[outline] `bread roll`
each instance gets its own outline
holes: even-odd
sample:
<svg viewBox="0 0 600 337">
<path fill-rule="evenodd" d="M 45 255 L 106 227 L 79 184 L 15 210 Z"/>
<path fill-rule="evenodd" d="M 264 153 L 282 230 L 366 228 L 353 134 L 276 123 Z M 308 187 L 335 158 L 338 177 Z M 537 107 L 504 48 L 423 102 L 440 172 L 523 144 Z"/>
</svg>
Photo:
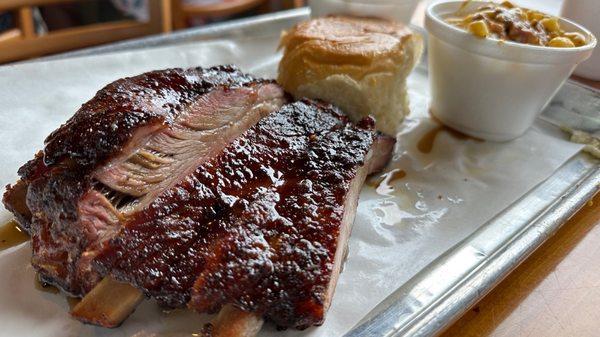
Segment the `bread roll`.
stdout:
<svg viewBox="0 0 600 337">
<path fill-rule="evenodd" d="M 406 78 L 417 63 L 422 52 L 422 38 L 402 24 L 373 18 L 341 17 L 334 16 L 319 18 L 301 23 L 282 35 L 280 48 L 284 48 L 284 54 L 279 66 L 278 82 L 289 92 L 297 98 L 303 97 L 316 98 L 335 104 L 347 113 L 353 121 L 357 121 L 368 115 L 375 116 L 378 130 L 391 135 L 395 135 L 397 127 L 409 112 L 406 88 Z"/>
</svg>

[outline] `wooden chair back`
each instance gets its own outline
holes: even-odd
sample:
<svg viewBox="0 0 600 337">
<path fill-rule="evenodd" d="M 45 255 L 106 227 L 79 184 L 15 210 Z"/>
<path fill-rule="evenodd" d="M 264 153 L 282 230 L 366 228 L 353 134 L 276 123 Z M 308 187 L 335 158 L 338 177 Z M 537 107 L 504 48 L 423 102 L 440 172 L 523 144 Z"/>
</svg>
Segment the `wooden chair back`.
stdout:
<svg viewBox="0 0 600 337">
<path fill-rule="evenodd" d="M 225 0 L 218 2 L 204 5 L 185 3 L 184 0 L 172 0 L 172 11 L 173 25 L 174 29 L 182 29 L 187 27 L 187 22 L 190 17 L 200 17 L 209 18 L 222 17 L 240 14 L 251 9 L 258 8 L 264 11 L 269 11 L 269 0 Z M 284 8 L 293 8 L 300 7 L 305 5 L 305 0 L 277 0 L 282 3 Z"/>
<path fill-rule="evenodd" d="M 34 29 L 33 7 L 81 1 L 83 0 L 0 0 L 0 11 L 15 11 L 18 23 L 17 28 L 0 33 L 0 63 L 2 63 L 95 45 L 168 31 L 171 29 L 171 0 L 149 0 L 149 22 L 141 22 L 133 20 L 124 20 L 93 24 L 54 31 L 39 36 Z"/>
</svg>

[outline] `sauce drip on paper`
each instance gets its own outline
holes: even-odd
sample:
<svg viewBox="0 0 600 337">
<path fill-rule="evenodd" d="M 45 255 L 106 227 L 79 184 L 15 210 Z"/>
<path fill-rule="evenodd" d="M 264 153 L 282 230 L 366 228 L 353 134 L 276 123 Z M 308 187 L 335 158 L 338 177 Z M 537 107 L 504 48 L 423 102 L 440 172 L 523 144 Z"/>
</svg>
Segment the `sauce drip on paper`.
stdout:
<svg viewBox="0 0 600 337">
<path fill-rule="evenodd" d="M 391 172 L 368 180 L 366 184 L 369 186 L 376 188 L 387 179 L 388 179 L 387 184 L 390 184 L 397 180 L 399 180 L 407 176 L 406 171 L 397 169 L 392 171 Z M 389 175 L 389 180 L 388 178 Z"/>
<path fill-rule="evenodd" d="M 0 251 L 4 250 L 22 243 L 29 240 L 29 235 L 19 227 L 18 223 L 14 220 L 13 219 L 0 227 Z"/>
<path fill-rule="evenodd" d="M 35 278 L 35 289 L 44 292 L 55 294 L 59 293 L 59 289 L 52 285 L 48 283 L 47 283 L 40 279 L 39 275 L 38 274 Z"/>
<path fill-rule="evenodd" d="M 66 297 L 68 305 L 71 310 L 80 302 L 81 302 L 81 298 L 73 297 Z"/>
<path fill-rule="evenodd" d="M 417 148 L 421 153 L 428 154 L 432 151 L 436 139 L 439 133 L 443 131 L 448 132 L 452 136 L 457 139 L 462 140 L 473 140 L 477 142 L 483 142 L 483 140 L 478 138 L 473 137 L 451 128 L 439 122 L 432 114 L 431 117 L 438 125 L 424 134 L 417 143 Z"/>
<path fill-rule="evenodd" d="M 399 180 L 403 178 L 407 175 L 405 171 L 403 170 L 397 170 L 392 173 L 390 178 L 387 183 L 391 183 L 397 180 Z"/>
<path fill-rule="evenodd" d="M 377 176 L 379 177 L 374 177 L 367 180 L 365 184 L 368 186 L 373 187 L 375 188 L 379 186 L 379 184 L 383 181 L 384 177 L 383 177 Z"/>
<path fill-rule="evenodd" d="M 58 288 L 50 284 L 45 282 L 41 279 L 39 275 L 36 275 L 35 280 L 35 288 L 36 290 L 52 294 L 57 294 L 61 291 Z M 67 296 L 66 299 L 70 309 L 72 310 L 74 306 L 78 304 L 81 300 L 81 298 Z"/>
</svg>

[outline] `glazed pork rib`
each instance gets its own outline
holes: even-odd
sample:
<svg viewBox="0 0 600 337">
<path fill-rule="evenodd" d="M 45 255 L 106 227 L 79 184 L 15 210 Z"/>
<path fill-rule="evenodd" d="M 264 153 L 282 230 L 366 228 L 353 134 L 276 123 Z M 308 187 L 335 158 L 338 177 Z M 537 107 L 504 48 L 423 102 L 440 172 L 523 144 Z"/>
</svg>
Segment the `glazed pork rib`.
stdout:
<svg viewBox="0 0 600 337">
<path fill-rule="evenodd" d="M 374 133 L 371 118 L 356 127 L 332 107 L 308 101 L 301 101 L 283 106 L 280 110 L 272 113 L 227 146 L 220 155 L 200 165 L 193 173 L 157 198 L 147 207 L 131 216 L 120 232 L 97 257 L 95 261 L 102 273 L 132 284 L 168 307 L 188 306 L 200 312 L 216 312 L 227 304 L 233 304 L 246 311 L 257 312 L 280 326 L 302 328 L 321 323 L 330 300 L 342 260 L 343 252 L 354 217 L 359 191 L 368 173 L 381 167 L 388 158 L 392 142 Z"/>
<path fill-rule="evenodd" d="M 243 317 L 238 325 L 247 332 L 260 326 L 262 316 L 282 327 L 304 328 L 322 323 L 339 274 L 361 187 L 368 174 L 382 168 L 389 158 L 394 141 L 374 131 L 372 118 L 353 125 L 335 107 L 307 100 L 286 104 L 286 96 L 277 85 L 249 77 L 230 67 L 154 72 L 115 82 L 101 91 L 66 124 L 49 137 L 43 156 L 39 155 L 20 170 L 21 180 L 7 191 L 4 201 L 32 235 L 34 249 L 32 262 L 43 277 L 73 294 L 85 295 L 104 277 L 103 285 L 116 281 L 128 283 L 167 307 L 189 307 L 201 312 L 216 312 L 225 307 L 223 317 Z M 87 119 L 93 121 L 86 138 L 74 130 Z M 103 287 L 97 287 L 82 303 L 91 303 Z M 115 325 L 102 322 L 101 311 L 95 319 L 78 316 L 96 324 Z M 139 297 L 134 291 L 129 302 L 134 307 Z"/>
<path fill-rule="evenodd" d="M 84 296 L 103 278 L 92 266 L 91 262 L 103 243 L 115 235 L 129 214 L 141 209 L 153 197 L 187 175 L 201 163 L 220 151 L 231 141 L 267 114 L 278 109 L 286 100 L 280 87 L 270 81 L 257 80 L 230 66 L 219 66 L 205 69 L 172 69 L 152 72 L 115 81 L 99 91 L 93 99 L 83 105 L 74 116 L 46 139 L 45 149 L 19 170 L 20 180 L 13 186 L 8 187 L 4 199 L 7 209 L 13 212 L 20 223 L 32 236 L 33 255 L 32 263 L 44 281 L 58 286 L 74 296 Z"/>
</svg>

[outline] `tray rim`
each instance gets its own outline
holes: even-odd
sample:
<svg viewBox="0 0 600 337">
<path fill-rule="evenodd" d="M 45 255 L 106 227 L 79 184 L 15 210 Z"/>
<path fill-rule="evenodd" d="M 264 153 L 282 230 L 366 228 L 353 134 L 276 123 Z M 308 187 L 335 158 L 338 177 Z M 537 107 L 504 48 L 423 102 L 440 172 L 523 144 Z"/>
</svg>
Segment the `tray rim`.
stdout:
<svg viewBox="0 0 600 337">
<path fill-rule="evenodd" d="M 498 220 L 504 211 L 499 214 L 449 250 L 400 287 L 379 305 L 384 308 L 375 308 L 376 313 L 371 313 L 344 336 L 348 337 L 371 336 L 431 336 L 441 332 L 458 319 L 506 277 L 548 239 L 561 228 L 563 224 L 595 196 L 600 190 L 600 168 L 599 161 L 582 152 L 568 161 L 551 176 L 514 203 L 507 206 L 507 209 L 517 205 L 528 197 L 537 197 L 535 191 L 554 178 L 559 180 L 561 172 L 567 167 L 583 163 L 589 165 L 588 169 L 572 184 L 564 191 L 551 200 L 524 227 L 520 227 L 515 235 L 499 245 L 490 258 L 483 259 L 467 272 L 466 277 L 455 281 L 450 290 L 441 293 L 407 319 L 403 319 L 403 313 L 398 302 L 402 300 L 418 300 L 410 297 L 409 293 L 424 283 L 435 281 L 426 279 L 444 268 L 444 261 L 462 256 L 473 247 L 467 244 L 478 239 L 487 228 L 488 224 Z M 391 300 L 398 293 L 402 294 L 399 299 Z"/>
<path fill-rule="evenodd" d="M 490 291 L 515 268 L 557 231 L 564 223 L 600 191 L 600 162 L 580 152 L 566 163 L 548 179 L 554 177 L 567 165 L 580 162 L 589 166 L 582 177 L 556 198 L 523 228 L 519 234 L 503 245 L 501 250 L 496 251 L 495 257 L 483 260 L 468 276 L 461 280 L 449 291 L 445 292 L 410 316 L 410 320 L 399 325 L 402 317 L 397 317 L 402 313 L 394 312 L 394 304 L 401 302 L 397 300 L 385 300 L 371 313 L 345 335 L 349 337 L 370 335 L 368 336 L 431 336 L 441 332 L 461 316 Z M 310 9 L 306 7 L 213 24 L 175 32 L 168 35 L 158 35 L 122 41 L 5 65 L 1 67 L 24 63 L 33 63 L 156 47 L 189 42 L 223 38 L 235 31 L 277 22 L 289 25 L 307 18 L 310 14 Z M 414 287 L 427 278 L 425 274 L 441 266 L 431 266 L 441 259 L 446 259 L 458 254 L 465 248 L 465 243 L 477 236 L 489 222 L 450 249 L 407 282 L 399 287 L 394 294 L 408 287 Z M 569 78 L 568 83 L 597 96 L 600 91 Z M 546 180 L 506 208 L 512 207 L 549 180 Z M 412 27 L 419 31 L 424 32 L 421 27 Z M 502 212 L 491 220 L 496 219 Z"/>
</svg>

